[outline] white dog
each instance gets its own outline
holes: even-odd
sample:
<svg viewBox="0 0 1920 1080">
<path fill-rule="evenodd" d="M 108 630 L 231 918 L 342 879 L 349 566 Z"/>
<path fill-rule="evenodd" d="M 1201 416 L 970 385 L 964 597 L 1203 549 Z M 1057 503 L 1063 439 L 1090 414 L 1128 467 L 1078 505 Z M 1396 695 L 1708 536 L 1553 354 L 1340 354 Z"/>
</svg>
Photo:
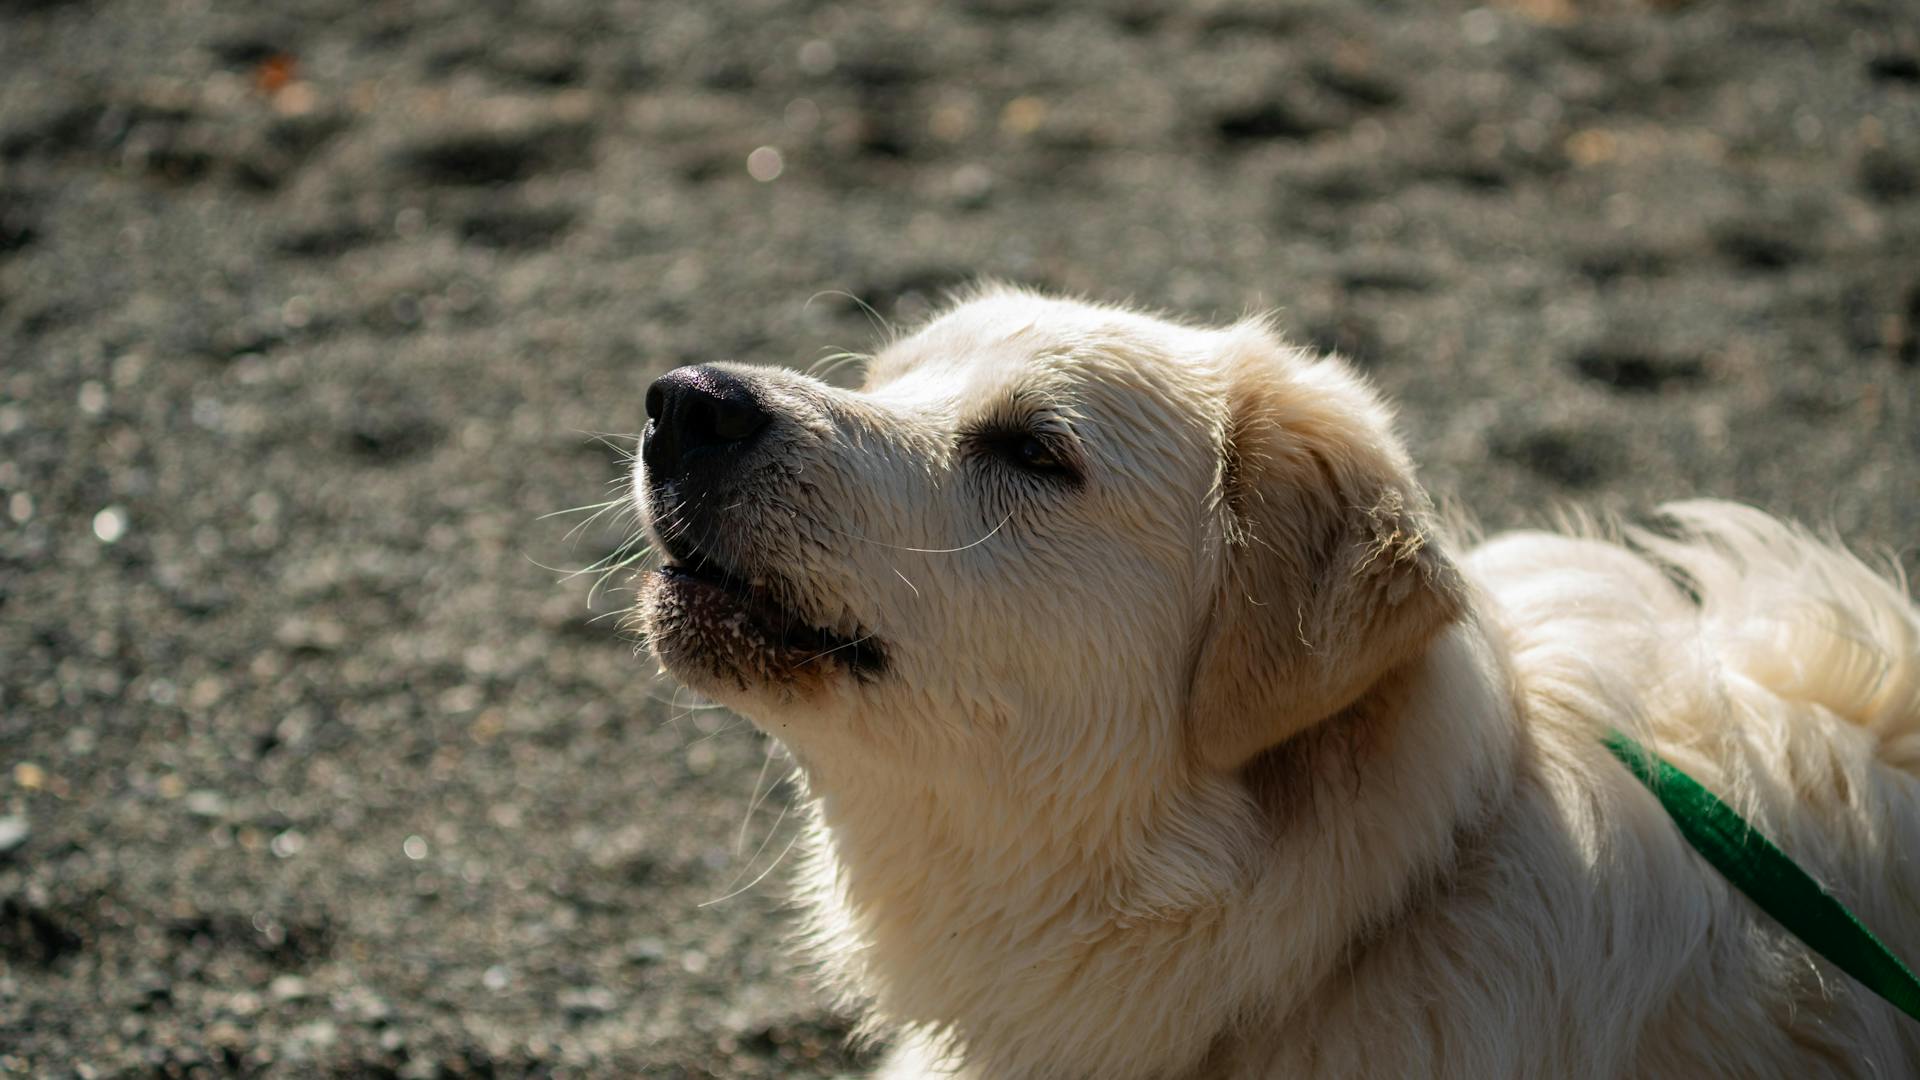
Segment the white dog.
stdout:
<svg viewBox="0 0 1920 1080">
<path fill-rule="evenodd" d="M 1920 954 L 1920 618 L 1903 591 L 1846 554 L 1752 510 L 1717 502 L 1671 506 L 1675 531 L 1624 537 L 1515 533 L 1462 553 L 1438 527 L 1381 403 L 1344 364 L 1287 348 L 1260 322 L 1204 330 L 1109 308 L 991 288 L 880 352 L 857 393 L 788 372 L 729 366 L 678 369 L 655 383 L 635 490 L 665 564 L 643 576 L 638 620 L 667 672 L 748 717 L 791 749 L 809 793 L 816 849 L 807 880 L 820 955 L 896 1046 L 888 1075 L 1043 1078 L 1230 1077 L 1912 1076 L 1920 1069 L 1920 1028 L 1772 922 L 1688 848 L 1657 801 L 1601 744 L 1608 730 L 1628 731 L 1726 798 L 1840 897 L 1900 955 Z"/>
</svg>

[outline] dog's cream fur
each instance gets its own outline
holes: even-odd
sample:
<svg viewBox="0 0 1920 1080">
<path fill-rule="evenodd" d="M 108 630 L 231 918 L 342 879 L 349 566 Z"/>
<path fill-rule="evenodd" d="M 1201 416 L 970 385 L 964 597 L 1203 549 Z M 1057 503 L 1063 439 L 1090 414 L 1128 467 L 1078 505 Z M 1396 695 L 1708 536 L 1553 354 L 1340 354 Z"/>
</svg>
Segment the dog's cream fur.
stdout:
<svg viewBox="0 0 1920 1080">
<path fill-rule="evenodd" d="M 640 615 L 669 671 L 752 719 L 793 751 L 813 806 L 814 856 L 807 877 L 819 953 L 880 1030 L 899 1038 L 886 1075 L 1041 1078 L 1219 1077 L 1908 1076 L 1920 1071 L 1920 1028 L 1784 933 L 1687 848 L 1658 804 L 1600 745 L 1609 728 L 1631 732 L 1720 793 L 1836 892 L 1900 955 L 1920 960 L 1920 617 L 1902 590 L 1842 551 L 1748 508 L 1709 501 L 1672 506 L 1663 532 L 1512 533 L 1465 552 L 1437 526 L 1381 403 L 1345 365 L 1285 348 L 1263 323 L 1196 329 L 1116 309 L 990 289 L 878 354 L 859 393 L 788 373 L 738 368 L 781 418 L 723 487 L 667 508 L 635 478 L 656 532 L 692 528 L 733 567 L 779 576 L 793 615 L 874 641 L 888 658 L 877 676 L 820 663 L 754 668 L 648 596 Z M 1034 476 L 974 445 L 985 422 L 1046 430 L 1073 476 Z"/>
</svg>

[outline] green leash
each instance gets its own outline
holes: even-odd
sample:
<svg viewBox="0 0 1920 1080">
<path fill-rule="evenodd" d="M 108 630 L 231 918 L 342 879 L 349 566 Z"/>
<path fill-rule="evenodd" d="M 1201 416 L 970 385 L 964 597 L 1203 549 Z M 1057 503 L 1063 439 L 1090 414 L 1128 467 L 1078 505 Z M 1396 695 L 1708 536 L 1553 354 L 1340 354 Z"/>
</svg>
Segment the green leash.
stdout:
<svg viewBox="0 0 1920 1080">
<path fill-rule="evenodd" d="M 1734 886 L 1791 933 L 1842 970 L 1915 1019 L 1920 1020 L 1920 980 L 1840 902 L 1735 811 L 1687 774 L 1617 730 L 1606 737 L 1605 745 L 1661 802 L 1686 840 Z"/>
</svg>

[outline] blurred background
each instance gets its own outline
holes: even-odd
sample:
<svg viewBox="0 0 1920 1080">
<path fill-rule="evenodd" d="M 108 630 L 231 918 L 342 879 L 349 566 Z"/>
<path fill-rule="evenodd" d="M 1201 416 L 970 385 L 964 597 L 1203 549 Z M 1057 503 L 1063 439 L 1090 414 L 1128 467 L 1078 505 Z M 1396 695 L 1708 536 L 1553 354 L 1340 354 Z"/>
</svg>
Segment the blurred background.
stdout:
<svg viewBox="0 0 1920 1080">
<path fill-rule="evenodd" d="M 1271 307 L 1295 338 L 1348 355 L 1401 402 L 1404 428 L 1436 494 L 1496 526 L 1539 522 L 1567 503 L 1643 513 L 1663 498 L 1714 492 L 1802 518 L 1920 570 L 1920 11 L 1908 0 L 1235 2 L 1012 0 L 935 2 L 0 0 L 0 1075 L 825 1076 L 858 1070 L 838 1014 L 789 956 L 782 870 L 798 808 L 765 739 L 674 691 L 617 627 L 625 576 L 564 575 L 619 555 L 627 524 L 557 513 L 615 498 L 648 381 L 670 366 L 727 359 L 804 366 L 927 315 L 943 290 L 982 274 L 1214 320 Z"/>
</svg>

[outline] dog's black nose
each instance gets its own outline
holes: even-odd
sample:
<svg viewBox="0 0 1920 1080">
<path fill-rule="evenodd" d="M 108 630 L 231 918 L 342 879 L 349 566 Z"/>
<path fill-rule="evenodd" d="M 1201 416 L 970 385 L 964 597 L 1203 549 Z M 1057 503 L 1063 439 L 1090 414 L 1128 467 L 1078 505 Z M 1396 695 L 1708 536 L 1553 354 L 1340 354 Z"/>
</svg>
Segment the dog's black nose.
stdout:
<svg viewBox="0 0 1920 1080">
<path fill-rule="evenodd" d="M 750 443 L 771 422 L 772 414 L 758 401 L 746 380 L 711 366 L 679 367 L 656 380 L 646 392 L 645 407 L 649 422 L 641 454 L 649 472 L 663 479 L 680 476 L 700 457 Z"/>
</svg>

